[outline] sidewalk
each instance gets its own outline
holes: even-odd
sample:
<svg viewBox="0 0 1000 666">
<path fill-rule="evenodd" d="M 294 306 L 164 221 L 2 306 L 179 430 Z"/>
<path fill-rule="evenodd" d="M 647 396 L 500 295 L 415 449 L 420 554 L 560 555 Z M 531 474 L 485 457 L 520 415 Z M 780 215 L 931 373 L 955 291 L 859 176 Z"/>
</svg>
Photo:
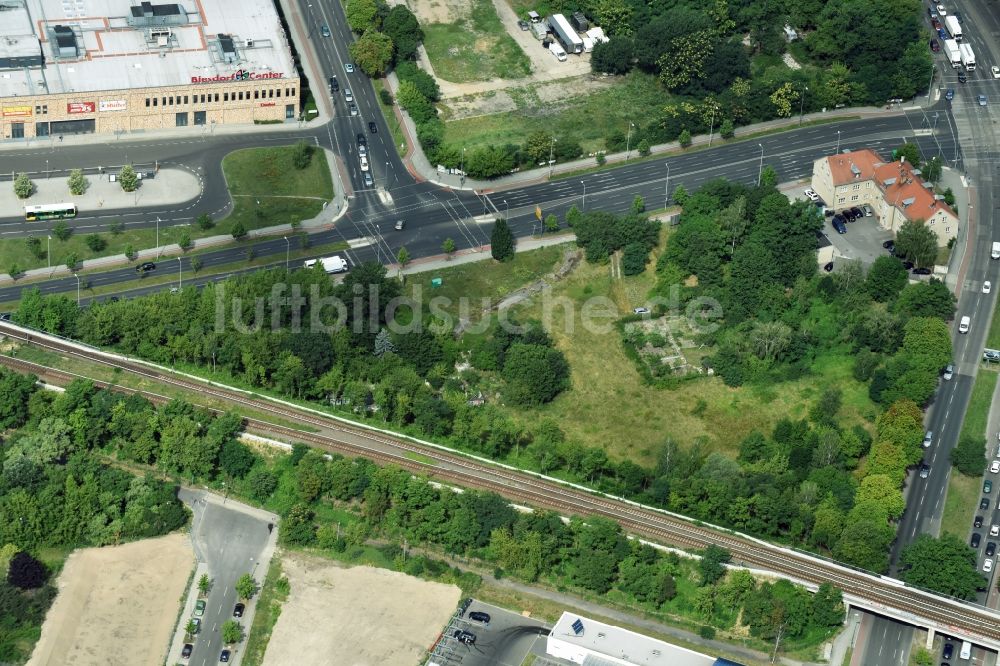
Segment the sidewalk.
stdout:
<svg viewBox="0 0 1000 666">
<path fill-rule="evenodd" d="M 975 200 L 976 194 L 962 173 L 948 167 L 943 167 L 939 185 L 944 189 L 951 188 L 955 198 L 955 211 L 959 219 L 959 226 L 955 244 L 950 256 L 946 283 L 953 293 L 959 295 L 968 265 L 970 247 L 969 240 L 975 238 L 976 225 L 977 219 L 974 207 L 970 207 L 969 202 Z"/>
</svg>

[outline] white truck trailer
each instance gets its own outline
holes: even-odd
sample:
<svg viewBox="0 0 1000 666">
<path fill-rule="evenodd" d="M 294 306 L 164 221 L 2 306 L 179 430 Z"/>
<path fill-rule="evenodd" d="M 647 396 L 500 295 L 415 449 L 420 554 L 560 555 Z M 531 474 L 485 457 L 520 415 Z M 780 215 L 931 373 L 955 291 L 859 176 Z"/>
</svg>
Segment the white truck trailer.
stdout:
<svg viewBox="0 0 1000 666">
<path fill-rule="evenodd" d="M 962 42 L 963 36 L 961 25 L 954 15 L 947 15 L 945 18 L 945 27 L 950 36 L 957 41 Z"/>
<path fill-rule="evenodd" d="M 325 257 L 320 259 L 305 260 L 304 267 L 308 269 L 320 263 L 327 274 L 346 272 L 348 269 L 347 261 L 339 255 L 329 257 Z"/>
<path fill-rule="evenodd" d="M 578 54 L 583 52 L 584 48 L 583 42 L 579 35 L 573 28 L 563 14 L 554 14 L 549 19 L 549 23 L 554 33 L 565 49 L 569 52 Z"/>
<path fill-rule="evenodd" d="M 976 68 L 976 62 L 974 54 L 971 47 L 968 43 L 962 43 L 959 45 L 962 64 L 967 71 L 974 71 Z"/>
<path fill-rule="evenodd" d="M 962 67 L 962 62 L 960 50 L 958 42 L 953 39 L 946 39 L 944 42 L 945 52 L 951 65 L 951 67 L 956 69 Z"/>
</svg>

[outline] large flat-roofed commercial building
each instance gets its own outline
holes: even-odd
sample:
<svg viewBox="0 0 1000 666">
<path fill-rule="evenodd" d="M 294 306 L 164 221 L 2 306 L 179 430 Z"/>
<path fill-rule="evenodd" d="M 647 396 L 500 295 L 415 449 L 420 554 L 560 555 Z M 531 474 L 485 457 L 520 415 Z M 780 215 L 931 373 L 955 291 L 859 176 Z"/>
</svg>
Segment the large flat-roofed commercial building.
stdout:
<svg viewBox="0 0 1000 666">
<path fill-rule="evenodd" d="M 300 94 L 299 78 L 284 31 L 272 0 L 184 0 L 170 3 L 138 2 L 131 0 L 0 0 L 0 139 L 14 139 L 84 133 L 114 133 L 197 125 L 230 124 L 293 120 L 298 117 Z"/>
<path fill-rule="evenodd" d="M 551 656 L 585 666 L 741 666 L 737 663 L 706 655 L 616 626 L 564 612 L 546 639 L 546 653 Z"/>
</svg>

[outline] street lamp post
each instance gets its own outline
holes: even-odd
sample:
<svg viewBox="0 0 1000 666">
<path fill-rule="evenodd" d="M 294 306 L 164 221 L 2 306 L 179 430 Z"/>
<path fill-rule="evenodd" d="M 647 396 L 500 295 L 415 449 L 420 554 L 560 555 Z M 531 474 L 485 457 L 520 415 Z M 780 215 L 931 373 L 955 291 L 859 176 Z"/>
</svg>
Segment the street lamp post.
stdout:
<svg viewBox="0 0 1000 666">
<path fill-rule="evenodd" d="M 669 195 L 670 166 L 669 163 L 664 163 L 667 170 L 667 174 L 665 182 L 665 190 L 664 205 L 664 209 L 666 209 L 668 205 Z"/>
<path fill-rule="evenodd" d="M 837 146 L 835 152 L 839 154 L 840 150 L 839 145 L 840 147 L 841 131 L 837 129 Z"/>
<path fill-rule="evenodd" d="M 800 95 L 800 117 L 799 126 L 801 126 L 803 122 L 804 102 L 805 96 L 805 92 L 808 92 L 808 87 L 804 85 L 803 91 Z"/>
<path fill-rule="evenodd" d="M 50 251 L 51 235 L 47 235 L 47 250 L 46 254 L 47 260 L 47 268 L 51 269 L 51 253 Z"/>
<path fill-rule="evenodd" d="M 290 242 L 286 235 L 283 238 L 286 243 L 286 271 L 290 270 L 289 269 Z"/>
<path fill-rule="evenodd" d="M 583 188 L 582 210 L 586 211 L 585 210 L 586 202 L 586 186 L 585 181 L 580 181 Z"/>
<path fill-rule="evenodd" d="M 46 166 L 47 178 L 51 177 L 50 176 L 49 165 L 49 160 L 47 159 L 45 160 Z"/>
<path fill-rule="evenodd" d="M 73 275 L 76 279 L 77 283 L 77 304 L 79 308 L 80 302 L 80 279 L 78 274 L 77 273 L 73 273 Z"/>
<path fill-rule="evenodd" d="M 710 135 L 709 142 L 708 146 L 711 147 L 713 138 L 714 124 L 714 116 L 716 111 L 718 107 L 713 104 L 710 125 Z"/>
<path fill-rule="evenodd" d="M 758 143 L 761 150 L 757 186 L 759 187 L 761 183 L 762 172 L 762 168 L 764 153 L 764 148 L 762 143 Z"/>
<path fill-rule="evenodd" d="M 933 62 L 932 61 L 927 97 L 929 101 L 931 97 L 933 82 L 935 70 Z"/>
<path fill-rule="evenodd" d="M 509 224 L 509 206 L 508 201 L 504 198 L 503 202 L 505 205 L 505 222 L 506 220 Z"/>
<path fill-rule="evenodd" d="M 179 277 L 178 290 L 182 289 L 182 258 L 177 256 L 178 264 L 178 275 Z"/>
<path fill-rule="evenodd" d="M 158 250 L 158 255 L 156 256 L 159 256 L 159 229 L 160 219 L 157 215 L 156 222 L 156 246 Z"/>
<path fill-rule="evenodd" d="M 549 165 L 550 169 L 549 176 L 551 178 L 553 172 L 554 162 L 553 156 L 554 150 L 554 143 L 558 140 L 554 136 L 551 140 L 550 145 Z"/>
<path fill-rule="evenodd" d="M 627 133 L 626 154 L 625 158 L 626 162 L 629 158 L 630 150 L 630 140 L 631 130 L 634 126 L 634 123 L 630 122 L 629 121 L 629 125 Z"/>
<path fill-rule="evenodd" d="M 462 149 L 462 156 L 460 166 L 460 177 L 465 175 L 464 174 L 464 161 L 466 149 L 464 146 Z"/>
</svg>

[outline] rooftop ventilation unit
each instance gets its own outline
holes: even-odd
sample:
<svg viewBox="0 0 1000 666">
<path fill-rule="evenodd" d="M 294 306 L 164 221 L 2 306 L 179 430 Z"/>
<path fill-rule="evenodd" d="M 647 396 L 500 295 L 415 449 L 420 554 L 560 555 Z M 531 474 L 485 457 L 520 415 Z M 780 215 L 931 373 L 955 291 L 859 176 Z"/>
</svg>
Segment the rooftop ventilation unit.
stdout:
<svg viewBox="0 0 1000 666">
<path fill-rule="evenodd" d="M 76 58 L 80 56 L 77 37 L 73 29 L 68 26 L 60 25 L 55 25 L 50 30 L 52 38 L 53 50 L 53 55 L 57 58 Z"/>
<path fill-rule="evenodd" d="M 188 22 L 187 13 L 180 4 L 154 4 L 150 2 L 141 2 L 140 4 L 131 6 L 127 21 L 130 26 L 136 28 L 170 25 L 183 25 Z"/>
<path fill-rule="evenodd" d="M 222 52 L 223 60 L 227 63 L 234 64 L 238 61 L 238 57 L 234 40 L 231 35 L 220 33 L 218 36 L 219 45 Z"/>
</svg>

